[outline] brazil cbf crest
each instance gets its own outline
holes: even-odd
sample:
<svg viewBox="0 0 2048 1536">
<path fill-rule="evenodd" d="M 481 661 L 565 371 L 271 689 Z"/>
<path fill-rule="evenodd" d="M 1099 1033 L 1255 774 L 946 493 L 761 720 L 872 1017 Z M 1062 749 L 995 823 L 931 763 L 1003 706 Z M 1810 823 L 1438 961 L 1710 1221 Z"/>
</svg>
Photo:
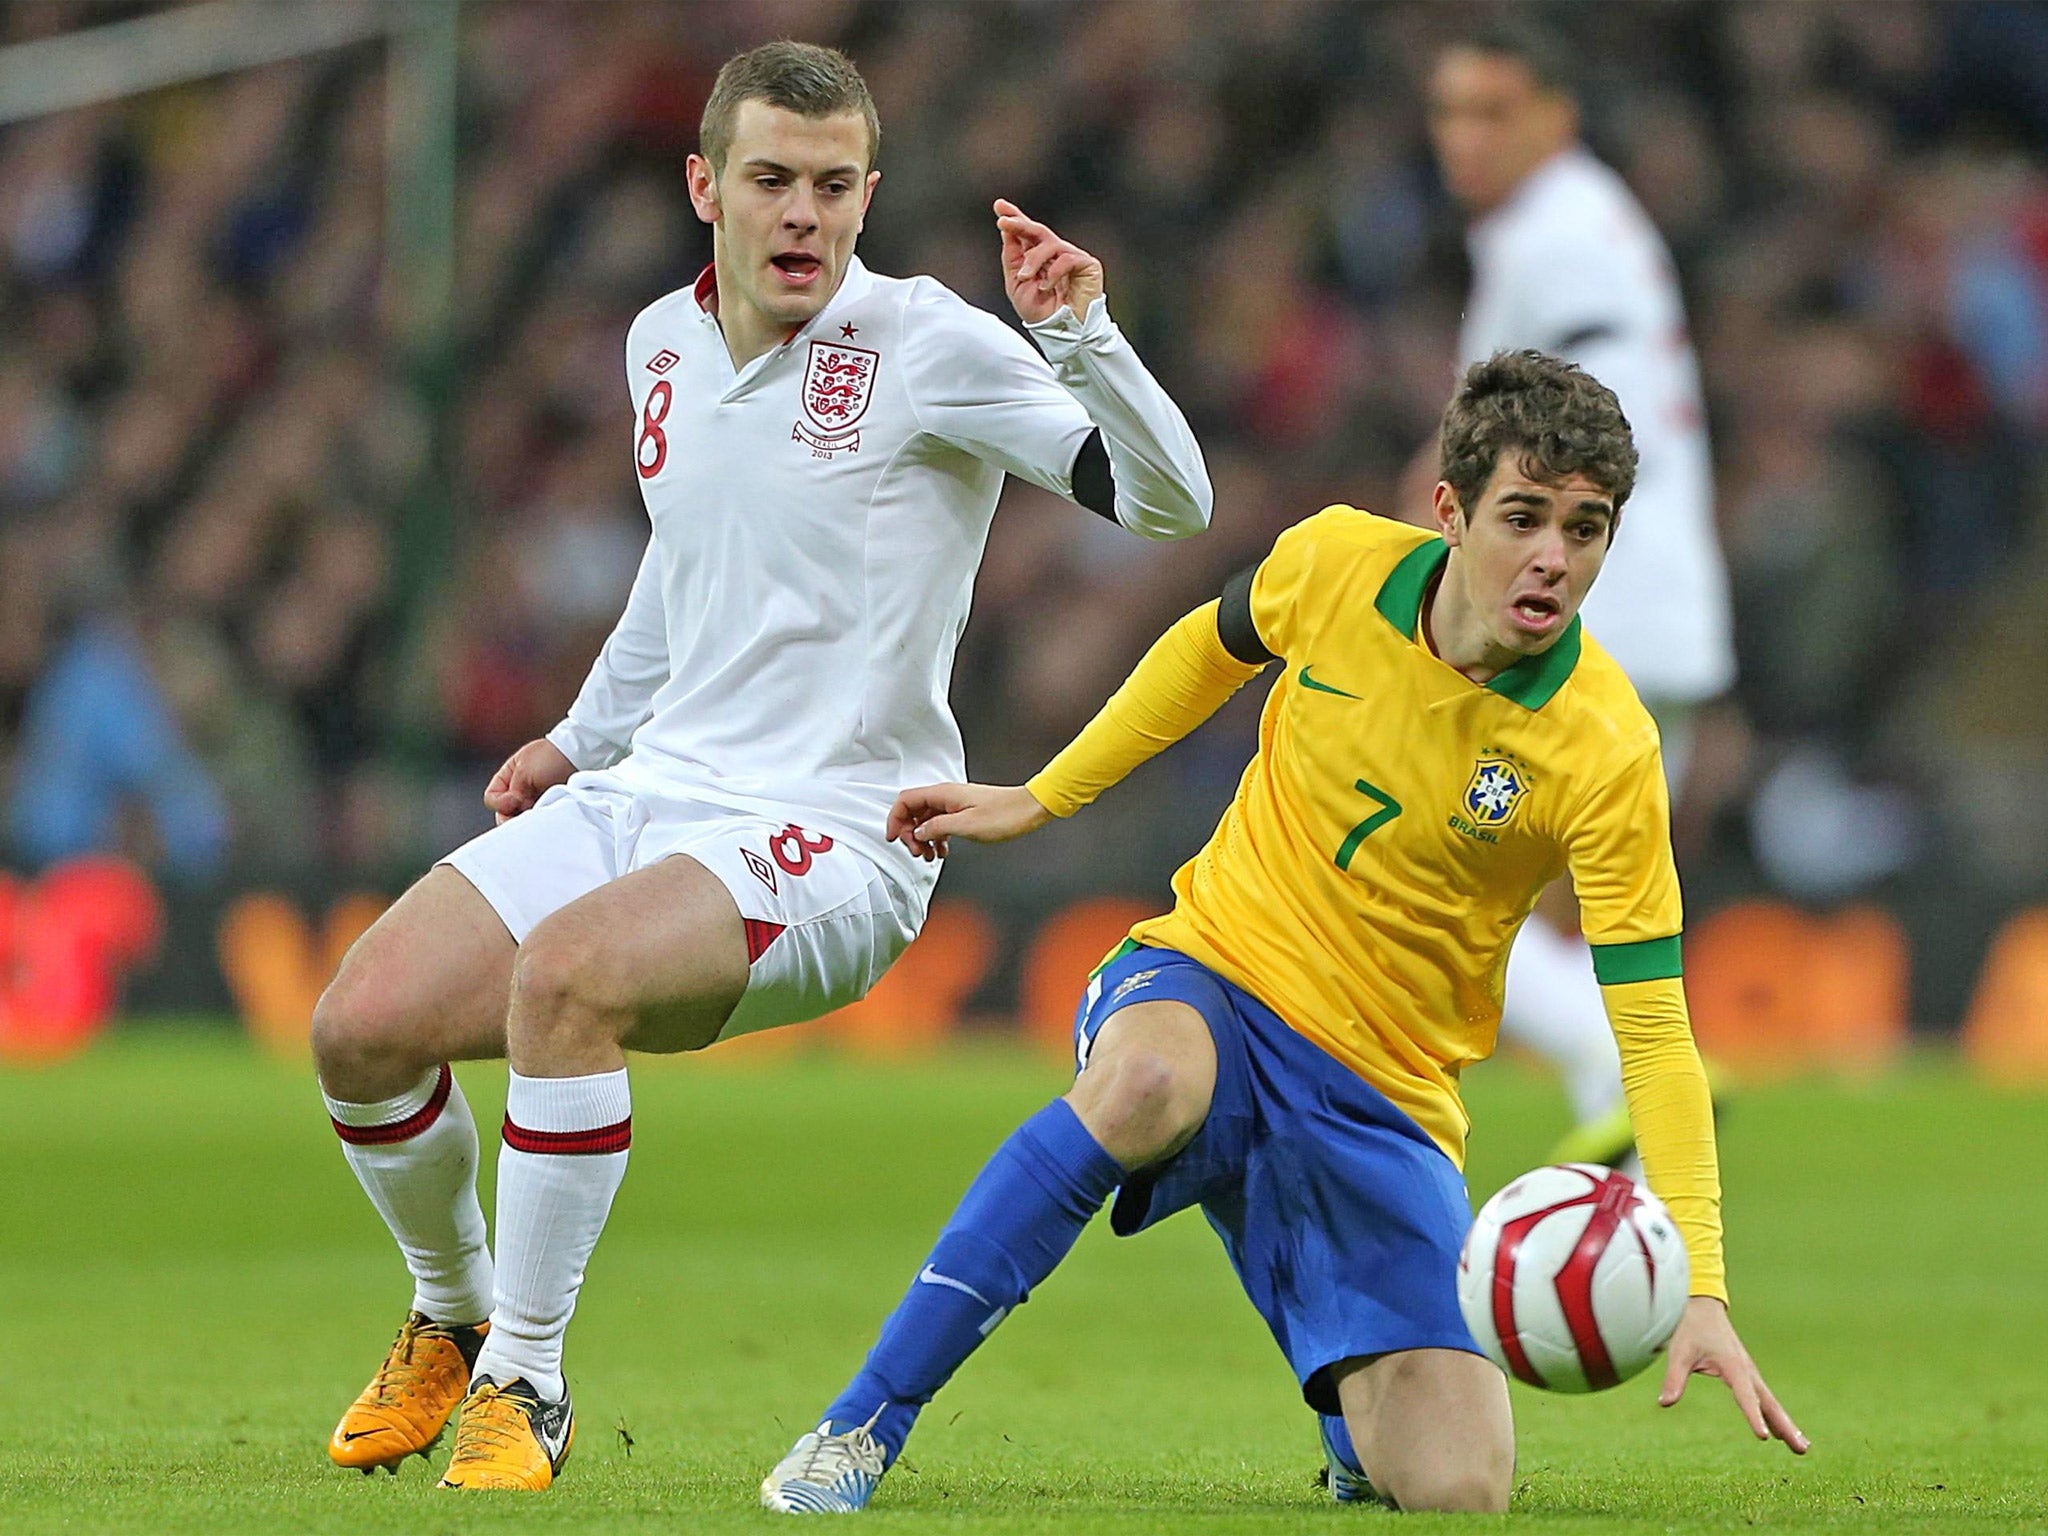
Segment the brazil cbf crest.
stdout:
<svg viewBox="0 0 2048 1536">
<path fill-rule="evenodd" d="M 836 343 L 812 341 L 800 392 L 804 419 L 797 423 L 793 435 L 824 457 L 840 451 L 859 451 L 859 434 L 856 428 L 869 405 L 879 354 L 873 350 Z"/>
<path fill-rule="evenodd" d="M 1528 788 L 1527 779 L 1519 766 L 1505 757 L 1488 755 L 1479 758 L 1462 798 L 1463 809 L 1478 828 L 1497 829 L 1511 821 Z"/>
</svg>

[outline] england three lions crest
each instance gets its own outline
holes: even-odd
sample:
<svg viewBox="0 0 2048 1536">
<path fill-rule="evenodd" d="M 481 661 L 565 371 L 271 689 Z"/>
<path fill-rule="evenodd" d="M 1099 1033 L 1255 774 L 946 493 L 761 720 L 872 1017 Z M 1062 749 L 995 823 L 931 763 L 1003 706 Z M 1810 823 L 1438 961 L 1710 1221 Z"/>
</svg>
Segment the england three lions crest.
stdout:
<svg viewBox="0 0 2048 1536">
<path fill-rule="evenodd" d="M 856 427 L 868 408 L 880 355 L 873 350 L 836 343 L 812 341 L 800 393 L 804 419 L 797 422 L 794 435 L 825 457 L 837 451 L 857 451 L 860 443 Z"/>
<path fill-rule="evenodd" d="M 1478 761 L 1462 797 L 1463 808 L 1477 828 L 1497 829 L 1511 821 L 1529 786 L 1520 768 L 1504 757 L 1483 756 Z"/>
</svg>

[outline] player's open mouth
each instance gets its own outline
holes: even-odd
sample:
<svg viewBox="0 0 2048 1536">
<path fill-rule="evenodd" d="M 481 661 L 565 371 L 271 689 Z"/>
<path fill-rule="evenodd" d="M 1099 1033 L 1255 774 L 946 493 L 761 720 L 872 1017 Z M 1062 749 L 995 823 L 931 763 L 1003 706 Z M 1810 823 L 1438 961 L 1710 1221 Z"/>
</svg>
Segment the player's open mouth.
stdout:
<svg viewBox="0 0 2048 1536">
<path fill-rule="evenodd" d="M 783 277 L 784 281 L 794 286 L 808 286 L 815 282 L 823 271 L 823 262 L 819 257 L 804 252 L 789 252 L 771 258 L 771 263 Z"/>
<path fill-rule="evenodd" d="M 1562 618 L 1562 607 L 1556 599 L 1547 596 L 1527 595 L 1515 600 L 1510 606 L 1510 614 L 1521 628 L 1536 634 L 1547 633 L 1560 625 Z"/>
</svg>

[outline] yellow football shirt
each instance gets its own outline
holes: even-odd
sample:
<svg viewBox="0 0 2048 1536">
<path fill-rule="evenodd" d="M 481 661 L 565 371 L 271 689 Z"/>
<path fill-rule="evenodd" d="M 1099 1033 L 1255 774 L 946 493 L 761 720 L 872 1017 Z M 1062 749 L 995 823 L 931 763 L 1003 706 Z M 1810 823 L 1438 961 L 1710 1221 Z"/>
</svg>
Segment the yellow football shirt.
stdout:
<svg viewBox="0 0 2048 1536">
<path fill-rule="evenodd" d="M 1574 623 L 1552 648 L 1477 686 L 1429 651 L 1419 620 L 1425 597 L 1450 550 L 1436 535 L 1347 507 L 1333 507 L 1283 533 L 1253 580 L 1250 609 L 1260 640 L 1286 667 L 1262 713 L 1259 748 L 1211 842 L 1174 876 L 1175 910 L 1134 930 L 1134 938 L 1187 952 L 1240 984 L 1380 1089 L 1460 1161 L 1468 1125 L 1455 1085 L 1464 1066 L 1493 1052 L 1508 947 L 1542 889 L 1569 867 L 1604 980 L 1676 976 L 1681 911 L 1655 727 L 1621 670 Z"/>
</svg>

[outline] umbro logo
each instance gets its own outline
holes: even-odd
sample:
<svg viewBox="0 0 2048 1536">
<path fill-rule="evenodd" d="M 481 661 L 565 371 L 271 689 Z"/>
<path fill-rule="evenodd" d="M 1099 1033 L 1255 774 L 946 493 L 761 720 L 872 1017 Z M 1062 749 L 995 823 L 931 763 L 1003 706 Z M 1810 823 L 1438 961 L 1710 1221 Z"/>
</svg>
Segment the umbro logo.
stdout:
<svg viewBox="0 0 2048 1536">
<path fill-rule="evenodd" d="M 665 374 L 680 360 L 679 355 L 669 349 L 664 348 L 651 359 L 647 366 L 649 371 L 658 375 Z"/>
</svg>

